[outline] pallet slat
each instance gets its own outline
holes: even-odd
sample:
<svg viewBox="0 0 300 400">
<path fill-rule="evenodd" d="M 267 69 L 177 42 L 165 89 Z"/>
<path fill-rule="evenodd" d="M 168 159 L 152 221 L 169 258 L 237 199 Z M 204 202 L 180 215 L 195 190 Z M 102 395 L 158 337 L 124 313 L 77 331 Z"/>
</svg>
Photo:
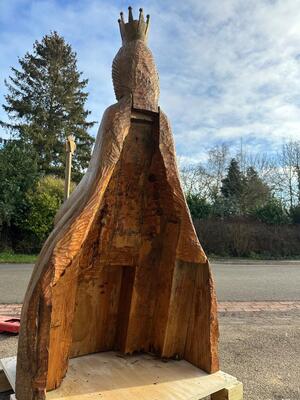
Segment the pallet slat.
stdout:
<svg viewBox="0 0 300 400">
<path fill-rule="evenodd" d="M 221 371 L 211 374 L 206 373 L 184 360 L 178 361 L 172 360 L 165 362 L 158 358 L 148 354 L 133 356 L 122 356 L 114 352 L 104 352 L 71 359 L 67 375 L 58 389 L 47 392 L 46 400 L 77 400 L 82 399 L 95 400 L 100 398 L 104 400 L 151 400 L 155 399 L 166 400 L 181 400 L 200 399 L 215 393 L 222 394 L 222 390 L 226 388 L 236 388 L 239 383 L 236 378 Z M 4 359 L 5 371 L 13 387 L 14 386 L 16 359 L 15 358 Z M 231 394 L 236 397 L 213 397 L 217 399 L 242 400 L 242 396 L 236 398 L 238 391 L 232 389 Z"/>
</svg>

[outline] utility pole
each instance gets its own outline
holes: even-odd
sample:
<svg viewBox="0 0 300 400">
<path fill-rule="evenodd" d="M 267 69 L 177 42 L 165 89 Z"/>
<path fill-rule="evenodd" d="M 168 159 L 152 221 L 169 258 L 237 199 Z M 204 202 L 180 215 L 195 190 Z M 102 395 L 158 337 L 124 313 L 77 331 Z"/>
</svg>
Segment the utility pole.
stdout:
<svg viewBox="0 0 300 400">
<path fill-rule="evenodd" d="M 66 143 L 66 160 L 65 179 L 65 183 L 64 198 L 65 200 L 69 197 L 70 193 L 71 174 L 72 162 L 72 157 L 76 149 L 76 146 L 73 135 L 69 135 L 67 138 Z"/>
</svg>

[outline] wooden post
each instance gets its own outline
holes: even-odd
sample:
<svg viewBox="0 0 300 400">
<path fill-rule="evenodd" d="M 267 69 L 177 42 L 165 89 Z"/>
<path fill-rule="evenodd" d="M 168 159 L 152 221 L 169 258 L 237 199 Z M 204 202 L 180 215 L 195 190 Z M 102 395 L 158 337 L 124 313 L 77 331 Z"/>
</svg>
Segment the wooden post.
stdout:
<svg viewBox="0 0 300 400">
<path fill-rule="evenodd" d="M 76 150 L 76 146 L 73 135 L 69 135 L 67 138 L 66 143 L 66 160 L 65 181 L 65 187 L 64 196 L 65 200 L 69 197 L 70 193 L 71 172 L 72 164 L 72 156 Z"/>
</svg>

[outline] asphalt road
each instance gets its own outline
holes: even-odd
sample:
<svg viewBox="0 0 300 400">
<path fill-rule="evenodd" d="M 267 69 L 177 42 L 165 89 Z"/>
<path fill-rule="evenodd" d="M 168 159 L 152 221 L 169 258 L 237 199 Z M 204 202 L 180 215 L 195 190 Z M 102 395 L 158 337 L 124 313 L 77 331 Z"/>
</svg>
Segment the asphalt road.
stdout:
<svg viewBox="0 0 300 400">
<path fill-rule="evenodd" d="M 218 301 L 289 301 L 300 300 L 300 261 L 261 261 L 257 262 L 251 261 L 233 261 L 212 262 L 212 268 L 216 283 Z M 0 303 L 22 303 L 27 285 L 29 281 L 33 266 L 29 264 L 0 264 Z"/>
<path fill-rule="evenodd" d="M 251 261 L 227 261 L 222 263 L 212 263 L 212 268 L 214 275 L 216 284 L 217 296 L 219 301 L 289 301 L 300 300 L 300 261 L 259 261 L 255 262 Z"/>
<path fill-rule="evenodd" d="M 22 303 L 29 280 L 33 269 L 33 265 L 29 264 L 0 264 L 0 304 L 11 303 Z"/>
</svg>

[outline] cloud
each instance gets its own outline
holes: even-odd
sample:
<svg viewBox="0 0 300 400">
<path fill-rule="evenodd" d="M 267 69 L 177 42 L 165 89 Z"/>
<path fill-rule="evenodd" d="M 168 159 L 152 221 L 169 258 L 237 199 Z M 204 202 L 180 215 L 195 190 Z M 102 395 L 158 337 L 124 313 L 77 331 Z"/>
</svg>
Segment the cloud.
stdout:
<svg viewBox="0 0 300 400">
<path fill-rule="evenodd" d="M 145 12 L 151 14 L 151 23 L 149 44 L 154 54 L 159 69 L 161 86 L 161 105 L 171 119 L 178 155 L 185 162 L 202 160 L 210 146 L 225 141 L 235 146 L 242 139 L 250 151 L 275 150 L 287 139 L 300 140 L 300 0 L 271 1 L 263 0 L 229 0 L 221 2 L 217 0 L 155 1 L 145 3 Z M 2 102 L 5 91 L 3 79 L 9 75 L 9 66 L 16 64 L 17 58 L 32 48 L 32 43 L 51 30 L 58 30 L 77 52 L 79 68 L 89 80 L 89 95 L 88 106 L 92 111 L 91 119 L 99 121 L 105 108 L 115 101 L 110 76 L 111 62 L 120 45 L 120 39 L 116 20 L 121 9 L 125 10 L 127 4 L 123 1 L 112 2 L 91 0 L 79 1 L 56 0 L 50 1 L 13 0 L 1 3 L 0 38 L 0 93 Z M 132 4 L 136 13 L 140 5 L 135 0 Z M 96 134 L 95 127 L 91 133 Z"/>
</svg>

